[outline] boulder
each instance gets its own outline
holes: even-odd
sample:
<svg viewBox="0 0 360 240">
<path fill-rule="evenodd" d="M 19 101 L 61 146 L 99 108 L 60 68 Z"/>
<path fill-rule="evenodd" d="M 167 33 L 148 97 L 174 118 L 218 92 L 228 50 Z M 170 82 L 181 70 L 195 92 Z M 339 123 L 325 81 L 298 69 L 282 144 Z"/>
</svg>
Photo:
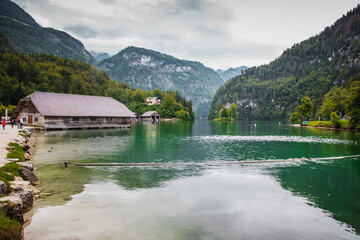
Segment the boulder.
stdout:
<svg viewBox="0 0 360 240">
<path fill-rule="evenodd" d="M 28 160 L 27 161 L 31 159 L 31 157 L 29 153 L 25 153 L 24 158 L 26 159 L 24 160 Z"/>
<path fill-rule="evenodd" d="M 38 181 L 38 180 L 37 176 L 30 170 L 24 167 L 20 170 L 20 174 L 23 179 L 29 181 L 32 185 L 36 185 Z"/>
<path fill-rule="evenodd" d="M 34 169 L 34 165 L 28 162 L 17 162 L 17 164 L 21 165 L 26 168 L 30 170 L 31 171 L 35 170 Z"/>
<path fill-rule="evenodd" d="M 7 187 L 6 183 L 0 180 L 0 196 L 6 194 L 7 191 Z"/>
<path fill-rule="evenodd" d="M 27 144 L 26 143 L 23 147 L 24 152 L 25 151 L 28 151 L 30 148 L 31 147 Z"/>
<path fill-rule="evenodd" d="M 19 220 L 20 223 L 22 223 L 24 222 L 23 217 L 23 213 L 24 213 L 23 209 L 23 205 L 22 201 L 20 197 L 12 197 L 12 198 L 8 206 L 8 211 L 6 216 L 11 218 L 15 218 L 15 219 Z"/>
<path fill-rule="evenodd" d="M 2 212 L 5 217 L 8 213 L 9 204 L 7 203 L 0 203 L 0 212 Z"/>
<path fill-rule="evenodd" d="M 16 187 L 12 195 L 13 195 L 20 198 L 22 200 L 23 206 L 23 212 L 27 212 L 33 206 L 33 202 L 34 198 L 32 192 L 24 189 L 20 187 Z"/>
</svg>

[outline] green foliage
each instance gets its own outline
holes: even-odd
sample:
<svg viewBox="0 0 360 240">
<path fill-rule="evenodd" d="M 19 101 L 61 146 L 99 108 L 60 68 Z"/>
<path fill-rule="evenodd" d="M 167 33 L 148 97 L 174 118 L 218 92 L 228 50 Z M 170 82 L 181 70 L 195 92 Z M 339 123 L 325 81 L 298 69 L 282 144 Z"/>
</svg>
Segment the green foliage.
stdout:
<svg viewBox="0 0 360 240">
<path fill-rule="evenodd" d="M 311 116 L 312 104 L 310 98 L 306 97 L 304 97 L 301 101 L 302 104 L 297 106 L 296 109 L 296 111 L 291 115 L 290 120 L 292 122 L 301 122 L 301 125 L 305 119 L 310 116 Z"/>
<path fill-rule="evenodd" d="M 14 180 L 14 176 L 10 175 L 6 173 L 1 170 L 0 171 L 0 180 L 3 181 L 9 186 L 9 182 Z"/>
<path fill-rule="evenodd" d="M 336 105 L 331 99 L 327 98 L 325 98 L 325 101 L 324 101 L 322 106 L 320 108 L 320 113 L 322 116 L 324 118 L 328 120 L 329 120 L 330 116 L 330 115 L 334 110 Z"/>
<path fill-rule="evenodd" d="M 20 176 L 20 171 L 22 168 L 22 166 L 14 162 L 11 162 L 6 164 L 0 168 L 1 171 L 9 173 L 15 176 Z"/>
<path fill-rule="evenodd" d="M 182 120 L 192 120 L 190 114 L 182 109 L 183 110 L 180 110 L 175 113 L 175 117 Z"/>
<path fill-rule="evenodd" d="M 360 81 L 357 81 L 352 84 L 350 90 L 349 88 L 349 93 L 348 100 L 346 105 L 347 115 L 351 117 L 350 118 L 351 127 L 354 128 L 360 123 Z"/>
<path fill-rule="evenodd" d="M 220 114 L 221 119 L 226 119 L 230 118 L 230 115 L 228 110 L 223 104 Z"/>
<path fill-rule="evenodd" d="M 243 75 L 234 77 L 217 90 L 212 102 L 208 118 L 215 118 L 215 110 L 219 111 L 222 105 L 229 103 L 237 103 L 241 118 L 270 119 L 288 118 L 295 109 L 298 102 L 304 96 L 310 97 L 313 101 L 312 116 L 315 116 L 323 102 L 325 95 L 334 88 L 348 89 L 355 80 L 359 79 L 360 65 L 356 64 L 360 51 L 360 46 L 357 38 L 360 34 L 360 25 L 357 21 L 360 17 L 360 8 L 359 6 L 340 19 L 332 26 L 327 28 L 318 35 L 310 38 L 284 51 L 281 56 L 269 64 L 246 69 Z M 339 112 L 344 110 L 342 99 L 345 93 L 333 91 L 334 96 L 325 96 L 335 103 L 335 111 Z"/>
<path fill-rule="evenodd" d="M 238 119 L 238 116 L 237 105 L 233 103 L 233 104 L 230 105 L 230 117 L 234 119 Z"/>
<path fill-rule="evenodd" d="M 164 107 L 168 108 L 172 108 L 176 107 L 176 103 L 175 96 L 173 94 L 167 93 L 163 99 L 162 105 L 163 103 Z"/>
<path fill-rule="evenodd" d="M 301 118 L 299 113 L 297 112 L 293 112 L 295 113 L 292 113 L 290 118 L 289 120 L 294 123 L 299 123 L 301 122 Z"/>
<path fill-rule="evenodd" d="M 330 117 L 330 121 L 335 128 L 339 128 L 340 126 L 340 117 L 335 113 L 337 112 L 332 112 Z"/>
<path fill-rule="evenodd" d="M 25 153 L 21 146 L 19 144 L 15 143 L 9 143 L 9 152 L 7 154 L 7 158 L 18 158 L 20 162 L 21 161 L 25 161 L 24 157 Z"/>
<path fill-rule="evenodd" d="M 14 240 L 19 239 L 19 237 L 21 230 L 22 226 L 19 221 L 5 217 L 2 211 L 0 211 L 0 239 L 5 240 Z"/>
<path fill-rule="evenodd" d="M 14 110 L 15 110 L 16 106 L 14 105 L 7 105 L 9 106 L 0 105 L 0 116 L 5 116 L 6 108 L 8 111 L 8 116 L 10 117 Z"/>
</svg>

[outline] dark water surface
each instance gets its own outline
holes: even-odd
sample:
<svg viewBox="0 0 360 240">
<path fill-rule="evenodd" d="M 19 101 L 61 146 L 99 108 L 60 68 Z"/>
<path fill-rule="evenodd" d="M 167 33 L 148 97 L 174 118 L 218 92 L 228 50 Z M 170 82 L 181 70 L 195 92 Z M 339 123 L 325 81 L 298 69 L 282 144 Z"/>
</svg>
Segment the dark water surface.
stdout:
<svg viewBox="0 0 360 240">
<path fill-rule="evenodd" d="M 229 123 L 197 121 L 191 122 L 148 124 L 138 124 L 129 130 L 95 130 L 48 132 L 37 136 L 38 147 L 35 152 L 33 161 L 37 168 L 37 174 L 40 180 L 40 198 L 36 201 L 31 224 L 24 229 L 26 239 L 201 239 L 360 239 L 360 157 L 351 157 L 340 159 L 317 160 L 276 163 L 262 163 L 223 165 L 181 165 L 181 163 L 217 163 L 227 161 L 235 161 L 330 157 L 356 155 L 360 154 L 360 133 L 330 131 L 315 129 L 304 129 L 277 122 L 246 121 Z M 128 167 L 74 167 L 74 163 L 180 163 L 176 166 Z M 63 161 L 70 161 L 71 167 L 63 169 Z"/>
</svg>

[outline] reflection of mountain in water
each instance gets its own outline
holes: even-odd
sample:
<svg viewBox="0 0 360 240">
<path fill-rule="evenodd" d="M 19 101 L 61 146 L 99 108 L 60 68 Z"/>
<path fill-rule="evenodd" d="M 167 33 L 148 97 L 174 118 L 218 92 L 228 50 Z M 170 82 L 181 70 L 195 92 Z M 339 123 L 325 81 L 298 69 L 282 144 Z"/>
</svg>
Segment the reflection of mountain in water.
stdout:
<svg viewBox="0 0 360 240">
<path fill-rule="evenodd" d="M 291 168 L 280 169 L 275 174 L 284 188 L 289 190 L 296 194 L 306 197 L 318 207 L 330 212 L 331 216 L 335 219 L 350 225 L 360 235 L 360 184 L 359 186 L 360 178 L 359 170 L 360 168 L 360 158 L 355 158 L 353 159 L 348 159 L 334 160 L 330 162 L 310 162 L 310 163 Z"/>
</svg>

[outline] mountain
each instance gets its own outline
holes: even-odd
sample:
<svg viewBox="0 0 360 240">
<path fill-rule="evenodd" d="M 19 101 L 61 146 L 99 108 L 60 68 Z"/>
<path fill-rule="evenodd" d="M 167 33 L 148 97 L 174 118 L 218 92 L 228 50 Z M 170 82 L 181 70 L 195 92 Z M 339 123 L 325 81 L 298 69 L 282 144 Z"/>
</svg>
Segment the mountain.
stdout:
<svg viewBox="0 0 360 240">
<path fill-rule="evenodd" d="M 34 27 L 40 27 L 40 26 L 34 19 L 15 3 L 9 0 L 0 0 L 0 15 L 15 19 L 21 22 Z"/>
<path fill-rule="evenodd" d="M 102 52 L 90 51 L 91 54 L 98 62 L 103 61 L 101 60 L 111 57 L 106 53 Z"/>
<path fill-rule="evenodd" d="M 97 66 L 115 80 L 127 83 L 134 88 L 140 88 L 146 90 L 153 90 L 157 88 L 164 90 L 172 90 L 177 91 L 183 96 L 189 99 L 192 99 L 194 108 L 198 117 L 206 117 L 210 106 L 210 102 L 218 87 L 224 82 L 215 71 L 198 62 L 187 61 L 178 59 L 171 56 L 147 49 L 134 47 L 128 47 L 112 57 L 102 60 Z"/>
<path fill-rule="evenodd" d="M 238 75 L 241 75 L 243 70 L 245 70 L 248 68 L 245 66 L 239 66 L 241 67 L 234 68 L 230 68 L 227 70 L 222 70 L 220 69 L 216 70 L 216 71 L 224 81 L 226 81 Z"/>
<path fill-rule="evenodd" d="M 74 38 L 67 33 L 50 28 L 44 28 L 37 24 L 34 19 L 16 4 L 8 0 L 0 0 L 1 9 L 0 12 L 0 30 L 7 38 L 13 46 L 21 52 L 32 54 L 36 54 L 43 53 L 56 55 L 60 57 L 79 60 L 85 62 L 95 64 L 96 62 L 92 55 L 88 52 L 80 41 Z"/>
<path fill-rule="evenodd" d="M 16 50 L 11 44 L 7 38 L 0 32 L 0 53 L 9 52 L 16 52 Z"/>
<path fill-rule="evenodd" d="M 330 27 L 326 27 L 321 33 L 302 42 L 294 45 L 289 49 L 285 50 L 282 55 L 272 62 L 270 64 L 246 69 L 243 75 L 235 77 L 219 88 L 214 96 L 209 114 L 209 118 L 215 118 L 222 105 L 233 103 L 237 104 L 240 117 L 244 118 L 263 119 L 271 119 L 288 118 L 290 114 L 299 103 L 301 98 L 305 96 L 310 97 L 313 102 L 313 116 L 318 111 L 324 99 L 324 95 L 332 89 L 336 87 L 348 87 L 360 78 L 360 4 L 358 6 L 338 20 Z"/>
</svg>

